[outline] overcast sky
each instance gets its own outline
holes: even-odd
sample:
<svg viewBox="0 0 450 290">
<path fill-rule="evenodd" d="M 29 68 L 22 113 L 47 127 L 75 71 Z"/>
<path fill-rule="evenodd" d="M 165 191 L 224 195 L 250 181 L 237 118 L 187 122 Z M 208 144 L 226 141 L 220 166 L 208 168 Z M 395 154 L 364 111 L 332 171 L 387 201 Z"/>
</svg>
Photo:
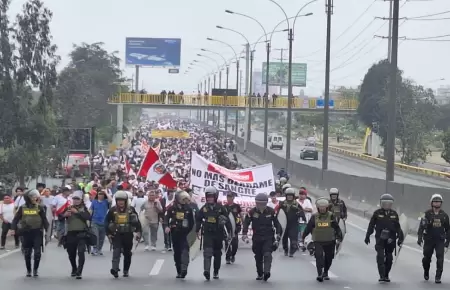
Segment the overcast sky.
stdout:
<svg viewBox="0 0 450 290">
<path fill-rule="evenodd" d="M 238 16 L 225 13 L 225 9 L 249 15 L 259 20 L 268 32 L 273 30 L 276 25 L 285 18 L 281 10 L 268 0 L 162 0 L 44 0 L 45 5 L 54 13 L 51 29 L 64 65 L 69 61 L 67 55 L 71 50 L 73 44 L 103 42 L 108 51 L 119 51 L 121 59 L 125 58 L 125 37 L 182 38 L 181 66 L 179 75 L 169 74 L 166 69 L 142 68 L 140 76 L 141 83 L 147 91 L 156 93 L 164 89 L 191 92 L 207 73 L 215 70 L 217 64 L 207 59 L 196 56 L 202 47 L 222 54 L 227 60 L 233 58 L 232 50 L 221 44 L 206 40 L 207 37 L 219 39 L 234 46 L 237 51 L 241 51 L 245 42 L 238 34 L 217 29 L 216 24 L 242 32 L 253 43 L 265 33 L 254 21 Z M 375 17 L 389 17 L 389 2 L 366 0 L 335 0 L 334 14 L 332 18 L 332 35 L 331 86 L 358 86 L 369 67 L 375 62 L 387 56 L 387 39 L 374 38 L 374 35 L 388 36 L 388 25 L 386 20 L 376 20 Z M 295 38 L 293 46 L 293 58 L 295 62 L 308 63 L 307 87 L 303 89 L 307 95 L 321 95 L 324 85 L 326 23 L 325 0 L 320 0 L 307 6 L 301 13 L 315 13 L 311 16 L 298 18 L 295 27 Z M 399 50 L 399 66 L 407 76 L 424 85 L 434 88 L 450 83 L 450 37 L 443 37 L 449 41 L 402 41 Z M 401 20 L 400 37 L 415 38 L 450 35 L 450 0 L 410 1 L 402 0 L 400 16 L 408 18 L 439 13 L 443 14 L 421 19 L 448 18 L 441 20 Z M 289 17 L 295 16 L 302 6 L 311 0 L 277 0 Z M 272 49 L 288 49 L 287 33 L 275 33 L 272 40 Z M 256 45 L 254 69 L 259 71 L 265 58 L 265 44 Z M 14 14 L 18 12 L 25 0 L 14 0 L 11 9 Z M 187 73 L 183 73 L 194 59 L 204 63 Z M 235 67 L 233 63 L 230 69 L 230 84 L 235 84 Z M 130 78 L 134 76 L 134 69 L 125 67 L 123 62 L 124 73 Z M 271 57 L 273 61 L 279 61 L 281 51 L 273 51 Z M 211 54 L 219 63 L 224 61 L 218 56 Z M 284 23 L 279 29 L 288 28 Z M 289 57 L 286 50 L 284 58 Z"/>
</svg>

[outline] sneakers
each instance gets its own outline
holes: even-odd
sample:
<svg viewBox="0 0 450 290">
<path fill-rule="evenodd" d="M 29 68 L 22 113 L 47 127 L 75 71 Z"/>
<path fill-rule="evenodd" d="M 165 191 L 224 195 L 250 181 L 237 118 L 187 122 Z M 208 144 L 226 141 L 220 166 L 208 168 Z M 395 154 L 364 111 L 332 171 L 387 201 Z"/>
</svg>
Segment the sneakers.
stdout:
<svg viewBox="0 0 450 290">
<path fill-rule="evenodd" d="M 156 251 L 156 246 L 152 246 L 151 249 L 151 251 Z"/>
<path fill-rule="evenodd" d="M 145 246 L 144 250 L 147 251 L 151 250 L 150 249 L 149 246 Z"/>
</svg>

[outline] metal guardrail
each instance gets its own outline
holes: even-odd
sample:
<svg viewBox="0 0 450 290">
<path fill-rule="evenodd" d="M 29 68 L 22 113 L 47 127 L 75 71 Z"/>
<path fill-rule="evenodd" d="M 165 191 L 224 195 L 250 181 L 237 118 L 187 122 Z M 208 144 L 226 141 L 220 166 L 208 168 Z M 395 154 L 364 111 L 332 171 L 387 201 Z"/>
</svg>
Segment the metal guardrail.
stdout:
<svg viewBox="0 0 450 290">
<path fill-rule="evenodd" d="M 408 165 L 396 162 L 394 167 L 401 169 L 411 172 L 418 173 L 435 177 L 450 178 L 450 173 L 442 172 L 430 169 L 413 166 Z M 373 162 L 379 163 L 386 164 L 386 160 L 361 153 L 343 149 L 337 147 L 329 146 L 329 151 L 359 159 L 366 160 Z M 317 142 L 316 145 L 322 147 L 322 143 Z"/>
<path fill-rule="evenodd" d="M 160 105 L 186 105 L 212 107 L 210 106 L 225 107 L 233 107 L 246 108 L 251 100 L 253 108 L 265 108 L 264 98 L 240 96 L 207 96 L 185 95 L 170 95 L 148 94 L 122 93 L 112 97 L 108 101 L 109 104 L 137 104 Z M 318 110 L 323 108 L 317 106 L 317 99 L 311 99 L 295 97 L 292 104 L 292 108 L 297 109 L 305 109 Z M 330 110 L 340 110 L 355 111 L 358 106 L 358 101 L 353 99 L 334 100 L 334 107 Z M 288 106 L 288 97 L 279 97 L 274 100 L 268 100 L 268 108 L 275 108 L 286 109 Z"/>
</svg>

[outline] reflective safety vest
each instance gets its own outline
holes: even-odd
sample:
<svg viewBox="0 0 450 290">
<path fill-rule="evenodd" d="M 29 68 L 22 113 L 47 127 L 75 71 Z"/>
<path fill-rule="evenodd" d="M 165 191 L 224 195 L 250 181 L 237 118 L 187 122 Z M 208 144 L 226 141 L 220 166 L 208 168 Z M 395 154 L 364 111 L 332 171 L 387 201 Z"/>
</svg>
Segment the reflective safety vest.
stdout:
<svg viewBox="0 0 450 290">
<path fill-rule="evenodd" d="M 331 224 L 333 220 L 333 215 L 330 211 L 325 214 L 316 214 L 315 217 L 315 228 L 313 229 L 312 236 L 313 241 L 318 242 L 327 242 L 334 241 L 335 239 L 335 231 L 332 227 Z"/>
<path fill-rule="evenodd" d="M 130 220 L 130 214 L 128 210 L 126 212 L 122 213 L 116 211 L 115 214 L 115 218 L 114 222 L 118 233 L 128 233 L 133 232 L 132 225 L 131 227 Z"/>
<path fill-rule="evenodd" d="M 81 218 L 75 215 L 71 215 L 67 220 L 67 231 L 70 232 L 78 231 L 82 231 L 86 230 L 87 226 L 86 222 L 82 220 L 81 219 Z M 85 210 L 82 208 L 77 209 L 81 212 Z"/>
<path fill-rule="evenodd" d="M 341 217 L 342 205 L 341 201 L 339 201 L 335 204 L 332 204 L 332 211 L 338 219 L 339 218 Z"/>
<path fill-rule="evenodd" d="M 30 207 L 23 206 L 21 207 L 22 213 L 22 218 L 20 222 L 20 226 L 22 230 L 28 230 L 41 229 L 42 227 L 42 219 L 40 215 L 40 209 L 37 205 L 33 207 L 29 208 Z"/>
</svg>

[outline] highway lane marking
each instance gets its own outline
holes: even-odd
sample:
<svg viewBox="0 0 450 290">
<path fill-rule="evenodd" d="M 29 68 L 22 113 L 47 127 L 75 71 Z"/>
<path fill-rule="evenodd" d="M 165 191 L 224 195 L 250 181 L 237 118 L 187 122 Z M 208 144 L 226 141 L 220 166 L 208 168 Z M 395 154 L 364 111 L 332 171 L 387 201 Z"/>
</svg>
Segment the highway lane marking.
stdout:
<svg viewBox="0 0 450 290">
<path fill-rule="evenodd" d="M 163 259 L 157 259 L 151 270 L 149 274 L 149 276 L 155 276 L 159 274 L 159 272 L 160 272 L 165 260 Z"/>
<path fill-rule="evenodd" d="M 2 254 L 0 254 L 0 259 L 2 259 L 14 254 L 21 251 L 21 249 L 13 249 L 15 250 L 11 250 L 6 252 Z"/>
<path fill-rule="evenodd" d="M 328 276 L 331 278 L 337 278 L 339 277 L 330 271 L 328 271 Z M 311 261 L 310 263 L 316 267 L 316 261 Z"/>
</svg>

